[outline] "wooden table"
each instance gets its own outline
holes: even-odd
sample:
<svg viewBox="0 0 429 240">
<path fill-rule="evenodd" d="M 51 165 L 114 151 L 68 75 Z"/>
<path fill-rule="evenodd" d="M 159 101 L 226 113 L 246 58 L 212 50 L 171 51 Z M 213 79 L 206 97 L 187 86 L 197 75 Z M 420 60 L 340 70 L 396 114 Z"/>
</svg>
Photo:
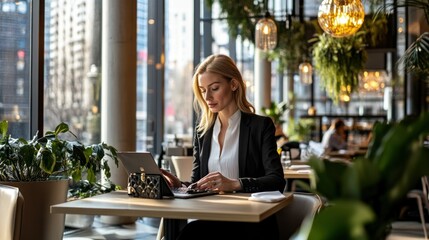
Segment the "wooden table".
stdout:
<svg viewBox="0 0 429 240">
<path fill-rule="evenodd" d="M 352 158 L 365 155 L 367 151 L 367 149 L 350 149 L 348 150 L 333 151 L 326 153 L 326 154 L 328 158 L 337 158 L 352 159 Z"/>
<path fill-rule="evenodd" d="M 285 193 L 287 199 L 274 203 L 267 203 L 251 201 L 247 200 L 250 194 L 242 193 L 220 194 L 188 199 L 148 199 L 129 197 L 125 191 L 116 191 L 113 192 L 79 200 L 71 201 L 51 206 L 51 213 L 56 214 L 76 214 L 99 215 L 146 217 L 160 217 L 164 218 L 165 224 L 165 235 L 166 239 L 175 239 L 179 231 L 176 220 L 181 219 L 196 219 L 207 220 L 230 221 L 253 222 L 259 222 L 274 214 L 281 209 L 290 203 L 293 198 L 292 193 Z"/>
<path fill-rule="evenodd" d="M 314 181 L 314 177 L 313 176 L 314 174 L 311 168 L 299 169 L 283 168 L 284 174 L 284 178 L 289 181 L 288 182 L 287 190 L 293 192 L 296 190 L 296 184 L 295 180 L 301 180 L 308 181 L 311 185 Z"/>
<path fill-rule="evenodd" d="M 296 170 L 288 169 L 284 168 L 284 178 L 287 179 L 310 179 L 312 172 L 307 170 L 303 171 L 305 170 L 299 171 L 301 170 Z"/>
</svg>

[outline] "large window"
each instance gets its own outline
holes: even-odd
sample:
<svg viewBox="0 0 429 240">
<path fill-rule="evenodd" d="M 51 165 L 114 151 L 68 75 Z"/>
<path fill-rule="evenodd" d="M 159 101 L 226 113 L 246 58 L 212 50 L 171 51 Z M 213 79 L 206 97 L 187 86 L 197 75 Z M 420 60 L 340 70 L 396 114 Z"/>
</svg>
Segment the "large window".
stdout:
<svg viewBox="0 0 429 240">
<path fill-rule="evenodd" d="M 45 73 L 44 96 L 44 129 L 53 129 L 59 122 L 67 122 L 75 134 L 84 141 L 91 143 L 100 141 L 101 119 L 101 72 L 102 62 L 101 57 L 102 41 L 102 16 L 103 0 L 77 0 L 73 1 L 61 0 L 46 0 L 45 5 L 45 56 L 44 69 Z M 137 102 L 136 117 L 137 125 L 136 142 L 137 150 L 146 150 L 152 143 L 152 139 L 147 136 L 147 106 L 149 101 L 147 97 L 147 45 L 148 0 L 137 0 L 137 57 L 136 61 L 137 67 Z"/>
</svg>

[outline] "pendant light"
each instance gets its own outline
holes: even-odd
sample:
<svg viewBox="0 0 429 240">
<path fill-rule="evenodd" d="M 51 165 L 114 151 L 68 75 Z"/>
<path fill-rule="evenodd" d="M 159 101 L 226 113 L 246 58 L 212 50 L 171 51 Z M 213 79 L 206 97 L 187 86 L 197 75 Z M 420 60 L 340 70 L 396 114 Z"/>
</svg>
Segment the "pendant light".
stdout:
<svg viewBox="0 0 429 240">
<path fill-rule="evenodd" d="M 303 84 L 310 85 L 312 82 L 312 76 L 313 72 L 311 63 L 310 63 L 306 61 L 299 65 L 299 74 L 300 80 Z"/>
<path fill-rule="evenodd" d="M 360 86 L 360 92 L 366 93 L 371 92 L 382 92 L 385 86 L 386 79 L 388 78 L 387 73 L 385 70 L 376 70 L 370 71 L 367 70 L 360 74 L 359 82 Z"/>
<path fill-rule="evenodd" d="M 319 7 L 318 17 L 318 21 L 321 28 L 327 33 L 334 37 L 344 37 L 349 36 L 357 32 L 362 25 L 364 21 L 365 14 L 363 5 L 361 0 L 324 0 Z"/>
<path fill-rule="evenodd" d="M 264 17 L 258 21 L 256 25 L 255 40 L 256 47 L 264 51 L 272 50 L 276 47 L 277 43 L 277 28 L 276 24 L 272 18 L 271 17 L 268 11 L 267 11 Z"/>
</svg>

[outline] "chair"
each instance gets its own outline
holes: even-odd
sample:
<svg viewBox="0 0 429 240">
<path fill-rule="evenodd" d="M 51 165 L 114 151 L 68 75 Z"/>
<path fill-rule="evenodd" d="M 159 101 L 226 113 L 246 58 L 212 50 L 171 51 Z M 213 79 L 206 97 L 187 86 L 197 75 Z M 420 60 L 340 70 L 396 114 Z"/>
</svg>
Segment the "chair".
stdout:
<svg viewBox="0 0 429 240">
<path fill-rule="evenodd" d="M 301 155 L 301 152 L 300 143 L 296 141 L 289 141 L 282 145 L 282 150 L 286 152 L 286 153 L 289 157 L 290 160 L 295 160 L 300 159 Z"/>
<path fill-rule="evenodd" d="M 425 238 L 426 239 L 428 238 L 427 229 L 426 230 L 424 209 L 426 209 L 429 213 L 429 194 L 428 196 L 429 184 L 428 177 L 424 175 L 421 179 L 422 189 L 414 189 L 409 192 L 408 191 L 407 197 L 410 198 L 415 198 L 417 203 L 420 218 Z"/>
<path fill-rule="evenodd" d="M 0 185 L 0 211 L 2 214 L 2 221 L 0 221 L 0 239 L 9 240 L 18 240 L 20 239 L 23 214 L 24 199 L 18 188 L 10 186 L 4 185 Z"/>
<path fill-rule="evenodd" d="M 316 214 L 322 206 L 322 202 L 321 198 L 317 195 L 309 193 L 293 193 L 293 199 L 291 203 L 284 208 L 278 212 L 277 211 L 276 215 L 279 231 L 279 239 L 290 239 L 300 228 L 305 219 L 313 219 Z"/>
<path fill-rule="evenodd" d="M 193 156 L 171 156 L 171 160 L 177 176 L 181 181 L 190 181 L 192 172 L 193 164 Z"/>
</svg>

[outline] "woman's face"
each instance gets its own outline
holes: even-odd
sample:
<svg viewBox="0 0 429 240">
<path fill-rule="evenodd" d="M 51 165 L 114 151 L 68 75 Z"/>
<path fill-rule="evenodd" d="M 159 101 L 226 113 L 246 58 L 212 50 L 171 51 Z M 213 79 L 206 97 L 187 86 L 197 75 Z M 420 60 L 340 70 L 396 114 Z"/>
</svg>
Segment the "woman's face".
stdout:
<svg viewBox="0 0 429 240">
<path fill-rule="evenodd" d="M 227 80 L 219 74 L 205 72 L 207 73 L 200 74 L 199 77 L 198 82 L 201 93 L 209 109 L 214 113 L 217 113 L 229 109 L 232 111 L 236 111 L 236 103 L 234 102 L 233 93 L 236 89 L 235 81 L 229 81 Z"/>
</svg>

